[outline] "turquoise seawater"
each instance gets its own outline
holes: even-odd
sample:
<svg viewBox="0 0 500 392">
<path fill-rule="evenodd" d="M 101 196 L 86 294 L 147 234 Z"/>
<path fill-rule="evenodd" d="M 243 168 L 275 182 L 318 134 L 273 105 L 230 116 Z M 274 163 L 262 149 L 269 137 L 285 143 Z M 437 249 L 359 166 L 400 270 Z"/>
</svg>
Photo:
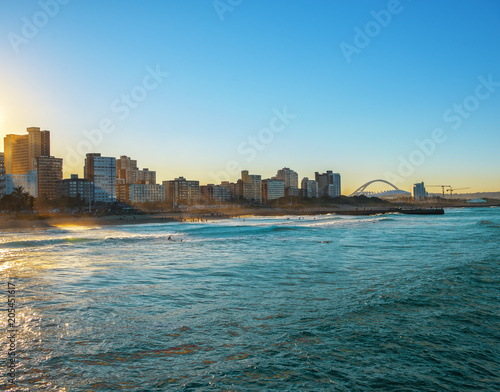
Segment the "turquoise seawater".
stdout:
<svg viewBox="0 0 500 392">
<path fill-rule="evenodd" d="M 234 219 L 205 223 L 175 223 L 105 227 L 97 229 L 67 228 L 1 234 L 2 328 L 2 385 L 6 385 L 7 355 L 7 283 L 15 284 L 17 334 L 16 339 L 16 385 L 3 389 L 15 391 L 479 391 L 500 391 L 500 208 L 449 209 L 443 216 L 386 215 L 361 217 L 321 216 Z"/>
</svg>

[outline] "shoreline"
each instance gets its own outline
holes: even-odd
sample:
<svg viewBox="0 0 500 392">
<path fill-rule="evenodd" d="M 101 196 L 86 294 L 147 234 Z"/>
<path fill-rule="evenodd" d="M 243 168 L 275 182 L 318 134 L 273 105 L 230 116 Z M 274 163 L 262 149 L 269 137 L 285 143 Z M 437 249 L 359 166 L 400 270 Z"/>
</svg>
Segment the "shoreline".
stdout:
<svg viewBox="0 0 500 392">
<path fill-rule="evenodd" d="M 0 216 L 0 231 L 11 231 L 31 229 L 45 229 L 71 227 L 91 227 L 114 226 L 144 224 L 179 223 L 199 223 L 227 219 L 254 217 L 305 216 L 335 214 L 346 216 L 362 216 L 391 213 L 401 213 L 396 211 L 394 207 L 389 207 L 337 206 L 337 208 L 307 208 L 302 210 L 294 209 L 271 209 L 253 208 L 229 209 L 223 213 L 219 211 L 215 212 L 211 211 L 189 212 L 182 213 L 178 212 L 132 215 L 86 216 L 70 216 L 66 215 L 42 217 L 38 216 L 19 218 Z M 474 205 L 472 206 L 445 206 L 444 209 L 459 208 L 486 208 L 495 207 L 500 208 L 497 204 L 484 206 Z M 428 207 L 416 206 L 412 209 L 431 209 Z M 435 209 L 442 207 L 431 207 Z"/>
</svg>

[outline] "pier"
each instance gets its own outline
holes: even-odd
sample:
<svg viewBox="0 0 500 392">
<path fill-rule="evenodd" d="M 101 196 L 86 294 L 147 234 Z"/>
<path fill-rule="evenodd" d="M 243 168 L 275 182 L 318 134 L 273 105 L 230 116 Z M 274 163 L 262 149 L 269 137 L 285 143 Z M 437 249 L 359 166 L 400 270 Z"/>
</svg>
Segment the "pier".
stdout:
<svg viewBox="0 0 500 392">
<path fill-rule="evenodd" d="M 333 213 L 340 215 L 350 215 L 354 216 L 371 215 L 385 214 L 392 213 L 396 213 L 416 215 L 444 215 L 444 208 L 410 208 L 392 207 L 390 208 L 384 208 L 364 209 L 344 210 L 334 211 Z"/>
</svg>

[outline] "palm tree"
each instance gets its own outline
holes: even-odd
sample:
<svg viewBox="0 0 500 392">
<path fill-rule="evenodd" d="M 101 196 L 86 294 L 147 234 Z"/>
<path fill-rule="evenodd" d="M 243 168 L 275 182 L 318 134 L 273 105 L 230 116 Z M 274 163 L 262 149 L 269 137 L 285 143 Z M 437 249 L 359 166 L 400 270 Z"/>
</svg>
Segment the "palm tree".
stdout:
<svg viewBox="0 0 500 392">
<path fill-rule="evenodd" d="M 26 192 L 22 186 L 14 188 L 12 194 L 11 194 L 13 198 L 16 211 L 19 212 L 23 210 L 29 210 L 33 212 L 34 201 L 34 197 L 28 192 Z"/>
<path fill-rule="evenodd" d="M 28 192 L 25 192 L 23 187 L 21 186 L 19 186 L 15 188 L 14 189 L 11 195 L 17 199 L 21 200 L 23 199 L 23 195 Z"/>
</svg>

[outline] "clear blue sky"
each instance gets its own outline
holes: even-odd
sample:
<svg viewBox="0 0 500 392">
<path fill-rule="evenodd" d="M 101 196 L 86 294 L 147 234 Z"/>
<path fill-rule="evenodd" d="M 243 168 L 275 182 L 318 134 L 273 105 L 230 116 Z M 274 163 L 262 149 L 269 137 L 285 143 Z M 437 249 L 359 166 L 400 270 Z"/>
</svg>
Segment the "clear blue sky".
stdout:
<svg viewBox="0 0 500 392">
<path fill-rule="evenodd" d="M 215 181 L 213 174 L 224 170 L 235 181 L 241 168 L 268 178 L 285 166 L 295 169 L 301 177 L 313 177 L 315 171 L 333 170 L 342 173 L 344 195 L 371 179 L 388 178 L 407 191 L 417 181 L 471 188 L 471 191 L 500 191 L 500 1 L 305 1 L 264 0 L 134 1 L 123 1 L 55 0 L 30 1 L 0 0 L 0 135 L 25 132 L 26 127 L 37 126 L 51 131 L 53 155 L 64 158 L 65 175 L 83 172 L 83 157 L 74 150 L 86 150 L 84 130 L 96 129 L 103 119 L 114 131 L 99 136 L 94 132 L 90 152 L 100 152 L 106 156 L 128 155 L 138 160 L 139 166 L 156 170 L 158 181 L 183 176 L 206 183 Z M 430 138 L 437 127 L 443 130 L 428 155 L 414 141 Z M 150 69 L 169 74 L 146 79 L 147 91 L 142 85 Z M 285 108 L 290 117 L 284 122 L 275 116 Z M 273 124 L 278 132 L 260 130 Z M 122 98 L 133 93 L 135 98 Z"/>
</svg>

